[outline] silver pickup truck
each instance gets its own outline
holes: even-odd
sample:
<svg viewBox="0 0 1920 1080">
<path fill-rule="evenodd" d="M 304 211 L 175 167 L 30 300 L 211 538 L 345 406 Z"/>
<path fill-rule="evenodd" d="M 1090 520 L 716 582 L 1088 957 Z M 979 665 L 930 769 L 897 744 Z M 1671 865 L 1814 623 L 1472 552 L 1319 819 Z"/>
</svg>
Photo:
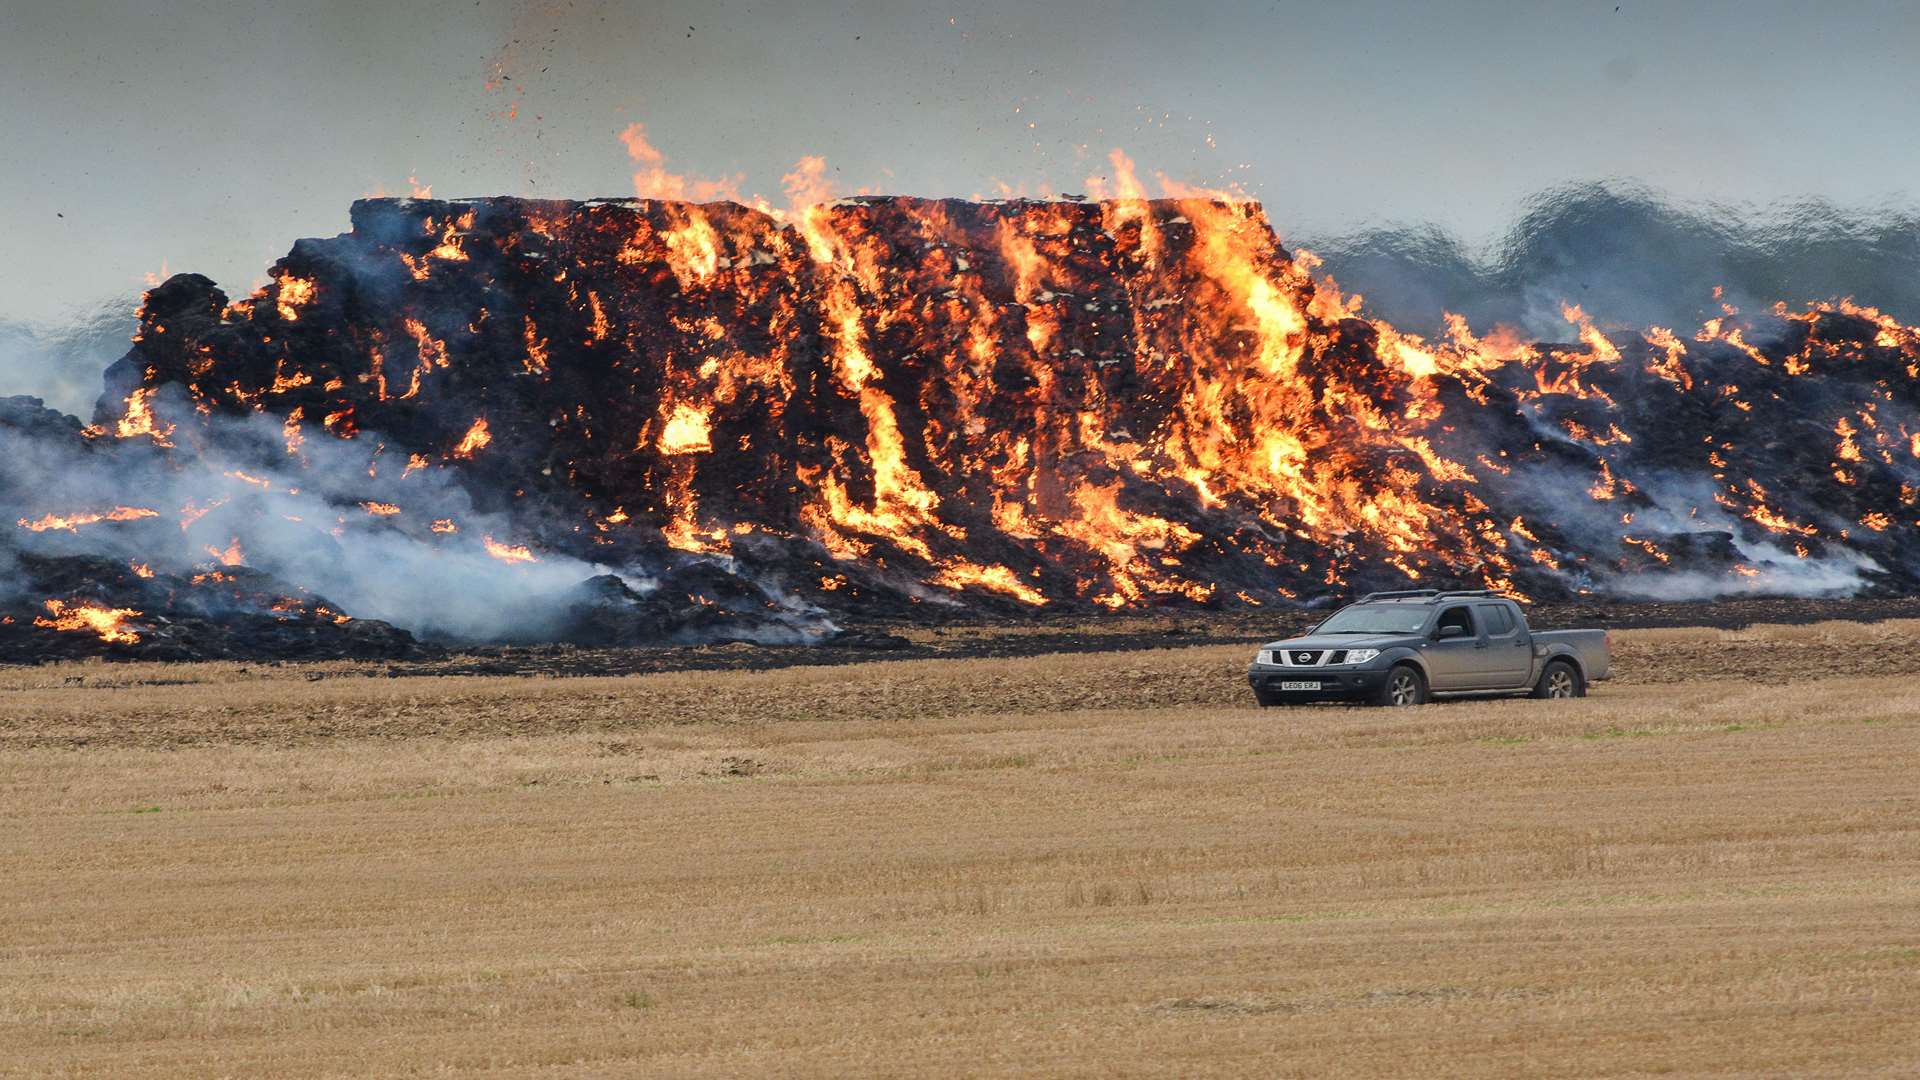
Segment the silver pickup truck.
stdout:
<svg viewBox="0 0 1920 1080">
<path fill-rule="evenodd" d="M 1584 697 L 1588 685 L 1610 675 L 1610 640 L 1605 630 L 1531 631 L 1520 608 L 1512 601 L 1485 591 L 1414 590 L 1372 593 L 1334 613 L 1303 636 L 1262 645 L 1247 675 L 1259 705 L 1271 706 L 1320 701 L 1366 701 L 1395 706 L 1417 705 L 1443 695 L 1529 694 L 1538 698 Z"/>
</svg>

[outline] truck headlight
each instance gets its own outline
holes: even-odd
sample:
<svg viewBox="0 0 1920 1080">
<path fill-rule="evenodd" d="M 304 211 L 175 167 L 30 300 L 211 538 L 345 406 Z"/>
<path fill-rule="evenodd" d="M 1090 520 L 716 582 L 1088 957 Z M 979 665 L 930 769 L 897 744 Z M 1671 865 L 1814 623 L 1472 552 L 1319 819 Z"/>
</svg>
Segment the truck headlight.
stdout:
<svg viewBox="0 0 1920 1080">
<path fill-rule="evenodd" d="M 1379 649 L 1359 649 L 1357 650 L 1349 650 L 1346 654 L 1345 662 L 1349 664 L 1360 664 L 1370 661 L 1379 655 Z"/>
<path fill-rule="evenodd" d="M 1256 662 L 1262 665 L 1275 666 L 1274 654 L 1272 650 L 1261 650 L 1257 653 Z"/>
</svg>

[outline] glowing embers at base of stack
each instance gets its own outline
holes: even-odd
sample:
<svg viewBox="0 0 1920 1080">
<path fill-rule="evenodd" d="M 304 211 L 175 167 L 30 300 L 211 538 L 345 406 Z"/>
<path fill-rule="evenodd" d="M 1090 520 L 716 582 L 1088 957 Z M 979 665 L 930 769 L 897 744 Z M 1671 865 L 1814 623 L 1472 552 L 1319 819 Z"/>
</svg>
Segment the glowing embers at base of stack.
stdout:
<svg viewBox="0 0 1920 1080">
<path fill-rule="evenodd" d="M 1083 485 L 1074 492 L 1074 504 L 1078 513 L 1054 523 L 1055 530 L 1099 553 L 1106 561 L 1111 591 L 1098 592 L 1098 583 L 1090 582 L 1085 585 L 1095 602 L 1111 608 L 1126 607 L 1149 599 L 1181 596 L 1200 603 L 1212 597 L 1215 585 L 1182 580 L 1168 571 L 1179 568 L 1181 552 L 1200 539 L 1200 535 L 1189 527 L 1151 515 L 1129 512 L 1118 505 L 1119 483 L 1104 487 Z"/>
<path fill-rule="evenodd" d="M 1048 603 L 1047 597 L 1037 589 L 1022 580 L 1009 568 L 999 565 L 978 565 L 958 559 L 953 559 L 941 565 L 936 573 L 928 579 L 930 584 L 955 591 L 976 588 L 1006 595 L 1028 605 L 1043 606 Z"/>
<path fill-rule="evenodd" d="M 284 620 L 307 619 L 325 620 L 339 626 L 345 626 L 355 621 L 352 617 L 335 611 L 325 605 L 305 598 L 283 597 L 273 602 L 269 609 L 274 615 Z"/>
</svg>

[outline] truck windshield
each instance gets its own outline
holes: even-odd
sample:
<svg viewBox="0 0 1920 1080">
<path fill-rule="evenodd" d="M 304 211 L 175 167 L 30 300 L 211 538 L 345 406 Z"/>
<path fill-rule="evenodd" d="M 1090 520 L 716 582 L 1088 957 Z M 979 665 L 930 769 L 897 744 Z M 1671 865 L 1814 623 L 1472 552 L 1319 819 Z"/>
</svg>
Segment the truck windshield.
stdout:
<svg viewBox="0 0 1920 1080">
<path fill-rule="evenodd" d="M 1363 633 L 1376 634 L 1411 634 L 1421 628 L 1432 609 L 1424 605 L 1374 604 L 1349 606 L 1336 613 L 1314 632 L 1325 634 Z"/>
</svg>

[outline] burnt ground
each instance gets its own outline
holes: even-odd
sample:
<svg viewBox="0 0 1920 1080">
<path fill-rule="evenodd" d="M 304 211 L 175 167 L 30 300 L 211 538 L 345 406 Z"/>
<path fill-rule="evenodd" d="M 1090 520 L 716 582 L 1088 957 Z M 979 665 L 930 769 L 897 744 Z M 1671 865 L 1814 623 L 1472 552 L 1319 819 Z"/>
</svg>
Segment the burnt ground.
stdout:
<svg viewBox="0 0 1920 1080">
<path fill-rule="evenodd" d="M 1278 611 L 1139 616 L 1036 618 L 998 623 L 976 622 L 942 625 L 854 624 L 837 640 L 812 646 L 763 646 L 737 642 L 719 645 L 652 648 L 588 649 L 562 645 L 468 649 L 385 666 L 387 675 L 529 675 L 590 676 L 700 670 L 757 670 L 933 658 L 985 658 L 1108 652 L 1214 644 L 1258 643 L 1300 632 L 1316 621 L 1312 612 Z M 1899 618 L 1920 618 L 1920 597 L 1896 598 L 1817 599 L 1764 597 L 1710 602 L 1624 601 L 1530 605 L 1529 620 L 1536 629 L 1696 627 L 1736 629 L 1758 624 L 1800 625 L 1831 620 L 1870 622 Z"/>
</svg>

